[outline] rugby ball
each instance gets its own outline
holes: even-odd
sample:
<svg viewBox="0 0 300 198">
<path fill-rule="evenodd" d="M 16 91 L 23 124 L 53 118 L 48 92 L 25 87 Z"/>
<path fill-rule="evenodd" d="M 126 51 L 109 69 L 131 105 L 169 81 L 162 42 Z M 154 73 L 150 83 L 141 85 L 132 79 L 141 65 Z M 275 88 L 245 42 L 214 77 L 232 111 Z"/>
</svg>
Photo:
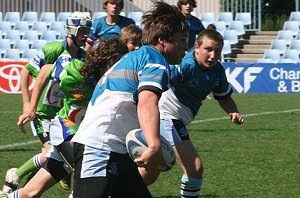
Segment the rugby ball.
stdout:
<svg viewBox="0 0 300 198">
<path fill-rule="evenodd" d="M 130 156 L 133 160 L 142 155 L 142 153 L 146 150 L 148 146 L 145 138 L 143 133 L 141 129 L 134 129 L 127 134 L 126 139 L 126 147 L 128 152 Z M 162 155 L 164 159 L 166 166 L 164 167 L 159 167 L 158 171 L 162 171 L 162 172 L 170 170 L 174 165 L 176 161 L 175 154 L 173 150 L 171 145 L 169 143 L 164 137 L 160 136 L 161 141 Z"/>
</svg>

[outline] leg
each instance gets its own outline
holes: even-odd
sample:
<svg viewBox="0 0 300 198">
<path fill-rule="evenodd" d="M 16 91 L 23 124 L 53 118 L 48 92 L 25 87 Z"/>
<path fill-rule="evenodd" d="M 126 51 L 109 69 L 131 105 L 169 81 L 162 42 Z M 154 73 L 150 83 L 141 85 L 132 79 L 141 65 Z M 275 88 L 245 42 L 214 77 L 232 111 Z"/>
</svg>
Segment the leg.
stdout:
<svg viewBox="0 0 300 198">
<path fill-rule="evenodd" d="M 184 173 L 184 174 L 181 180 L 181 196 L 183 197 L 190 196 L 197 197 L 199 196 L 202 182 L 203 166 L 200 157 L 192 144 L 190 140 L 185 140 L 185 141 L 178 143 L 175 144 L 174 149 L 176 156 L 177 161 L 178 163 L 181 167 Z"/>
<path fill-rule="evenodd" d="M 18 197 L 27 198 L 40 197 L 42 194 L 44 192 L 57 183 L 56 180 L 52 177 L 50 173 L 43 168 L 41 168 L 33 178 L 22 188 L 12 193 L 14 195 L 18 194 L 20 196 Z"/>
</svg>

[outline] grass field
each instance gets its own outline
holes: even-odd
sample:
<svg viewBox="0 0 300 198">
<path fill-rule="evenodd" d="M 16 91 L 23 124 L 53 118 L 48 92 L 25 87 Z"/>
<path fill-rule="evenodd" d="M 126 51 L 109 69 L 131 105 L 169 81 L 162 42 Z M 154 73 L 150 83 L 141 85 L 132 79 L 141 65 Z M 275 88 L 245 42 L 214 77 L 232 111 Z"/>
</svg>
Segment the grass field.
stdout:
<svg viewBox="0 0 300 198">
<path fill-rule="evenodd" d="M 234 98 L 246 120 L 245 124 L 240 126 L 232 124 L 214 100 L 207 100 L 203 102 L 203 107 L 193 123 L 189 126 L 190 136 L 201 156 L 205 166 L 204 181 L 201 192 L 201 197 L 212 198 L 236 198 L 241 197 L 260 198 L 285 198 L 300 197 L 300 94 L 235 94 Z M 6 169 L 13 167 L 17 167 L 39 151 L 40 145 L 32 135 L 29 129 L 26 134 L 19 133 L 15 124 L 21 111 L 21 95 L 10 95 L 0 95 L 1 112 L 0 127 L 0 181 L 0 185 L 2 189 Z M 162 174 L 157 182 L 149 187 L 154 197 L 161 198 L 172 198 L 179 197 L 180 180 L 182 173 L 177 164 L 172 170 Z M 67 197 L 69 192 L 63 190 L 57 185 L 42 197 L 50 198 Z"/>
</svg>

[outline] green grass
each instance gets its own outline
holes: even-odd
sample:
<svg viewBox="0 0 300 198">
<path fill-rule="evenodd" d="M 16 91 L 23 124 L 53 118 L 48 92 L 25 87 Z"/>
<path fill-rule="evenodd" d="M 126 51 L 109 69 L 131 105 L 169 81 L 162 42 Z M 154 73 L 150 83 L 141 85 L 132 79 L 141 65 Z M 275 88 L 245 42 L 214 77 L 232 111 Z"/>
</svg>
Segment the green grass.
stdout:
<svg viewBox="0 0 300 198">
<path fill-rule="evenodd" d="M 203 107 L 195 120 L 202 120 L 193 123 L 188 127 L 191 139 L 202 158 L 205 167 L 204 176 L 204 181 L 201 192 L 201 197 L 211 198 L 216 197 L 229 198 L 244 197 L 255 198 L 259 197 L 266 198 L 286 198 L 299 197 L 300 191 L 300 121 L 300 94 L 235 94 L 234 98 L 246 120 L 244 125 L 239 126 L 232 124 L 214 100 L 207 100 L 203 102 Z M 21 100 L 20 95 L 0 95 L 1 108 L 0 133 L 0 146 L 36 140 L 32 135 L 29 129 L 25 135 L 17 131 L 16 122 L 21 110 Z M 40 150 L 40 143 L 23 146 L 17 146 L 6 149 L 0 149 L 0 178 L 0 186 L 2 186 L 6 170 L 20 165 Z M 172 170 L 162 174 L 156 183 L 149 187 L 154 197 L 166 198 L 179 197 L 180 180 L 182 173 L 177 164 Z M 64 191 L 57 185 L 43 196 L 51 198 L 68 197 L 68 191 Z"/>
</svg>

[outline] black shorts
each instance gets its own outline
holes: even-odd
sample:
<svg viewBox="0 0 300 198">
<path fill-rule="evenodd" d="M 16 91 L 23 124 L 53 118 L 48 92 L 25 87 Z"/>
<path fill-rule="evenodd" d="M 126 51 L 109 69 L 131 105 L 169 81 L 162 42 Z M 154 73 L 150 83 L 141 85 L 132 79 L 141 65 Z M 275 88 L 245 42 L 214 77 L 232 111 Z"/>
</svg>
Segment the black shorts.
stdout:
<svg viewBox="0 0 300 198">
<path fill-rule="evenodd" d="M 74 143 L 74 164 L 75 166 L 74 179 L 73 198 L 83 198 L 87 197 L 92 198 L 106 198 L 110 196 L 112 198 L 120 198 L 124 197 L 137 198 L 148 198 L 152 197 L 140 174 L 139 174 L 137 165 L 133 161 L 128 154 L 120 154 L 113 152 L 110 153 L 106 168 L 106 176 L 100 177 L 94 177 L 80 178 L 83 160 L 83 155 L 85 146 L 81 144 Z"/>
</svg>

